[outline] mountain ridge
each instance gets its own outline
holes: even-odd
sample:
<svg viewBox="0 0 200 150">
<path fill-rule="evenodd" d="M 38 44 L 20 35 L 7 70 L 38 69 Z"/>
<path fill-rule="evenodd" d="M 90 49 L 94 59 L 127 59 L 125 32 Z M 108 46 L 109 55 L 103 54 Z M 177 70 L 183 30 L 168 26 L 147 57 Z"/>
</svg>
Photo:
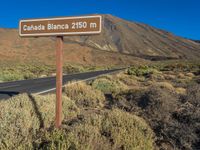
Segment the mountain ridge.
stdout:
<svg viewBox="0 0 200 150">
<path fill-rule="evenodd" d="M 103 29 L 101 34 L 97 35 L 65 36 L 64 39 L 64 49 L 67 54 L 71 54 L 66 58 L 71 61 L 77 60 L 75 62 L 85 63 L 83 62 L 91 63 L 99 58 L 102 58 L 99 60 L 109 61 L 106 59 L 115 55 L 119 59 L 124 59 L 123 62 L 125 62 L 126 58 L 130 56 L 129 62 L 134 62 L 130 59 L 145 60 L 143 59 L 157 60 L 180 59 L 200 59 L 200 44 L 194 41 L 177 36 L 170 32 L 150 26 L 146 24 L 124 20 L 120 18 L 107 14 L 102 16 L 103 20 Z M 0 56 L 4 56 L 9 57 L 11 52 L 13 58 L 19 59 L 19 57 L 23 57 L 27 59 L 30 59 L 28 52 L 35 58 L 45 59 L 50 58 L 54 59 L 52 54 L 50 54 L 50 51 L 54 50 L 54 38 L 49 37 L 33 38 L 21 38 L 19 37 L 17 29 L 12 29 L 0 28 Z M 42 57 L 37 52 L 47 56 Z M 102 63 L 100 62 L 96 62 L 95 64 Z M 115 57 L 112 58 L 114 61 Z M 104 55 L 106 55 L 104 59 Z"/>
<path fill-rule="evenodd" d="M 72 40 L 72 39 L 77 42 L 91 46 L 102 50 L 113 51 L 130 54 L 132 54 L 138 57 L 152 56 L 178 58 L 176 59 L 183 58 L 187 58 L 192 59 L 197 57 L 195 56 L 199 56 L 200 49 L 200 45 L 192 41 L 175 35 L 170 32 L 160 29 L 158 29 L 148 25 L 140 23 L 136 23 L 118 18 L 111 15 L 102 15 L 103 19 L 104 27 L 101 35 L 91 36 L 87 36 L 83 37 L 81 36 L 71 37 L 65 37 L 65 39 Z M 192 55 L 188 50 L 188 49 L 192 51 Z"/>
</svg>

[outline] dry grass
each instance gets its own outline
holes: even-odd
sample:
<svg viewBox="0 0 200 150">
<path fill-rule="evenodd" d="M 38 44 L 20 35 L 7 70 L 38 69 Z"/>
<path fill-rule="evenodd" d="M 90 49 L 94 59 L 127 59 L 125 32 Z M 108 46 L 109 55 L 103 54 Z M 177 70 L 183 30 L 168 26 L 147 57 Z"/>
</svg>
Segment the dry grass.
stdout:
<svg viewBox="0 0 200 150">
<path fill-rule="evenodd" d="M 0 62 L 0 81 L 4 82 L 7 81 L 13 81 L 27 79 L 39 78 L 40 77 L 55 76 L 56 74 L 55 75 L 56 70 L 55 65 L 49 65 L 42 63 L 26 62 L 28 63 L 18 63 L 20 62 L 11 63 L 7 62 L 4 64 Z M 109 68 L 113 68 L 113 66 L 106 66 L 108 67 L 102 66 L 86 66 L 73 64 L 73 65 L 69 63 L 65 63 L 63 66 L 63 72 L 66 74 L 78 73 L 83 72 L 94 71 L 101 70 L 105 70 Z"/>
<path fill-rule="evenodd" d="M 175 92 L 170 90 L 161 88 L 156 86 L 150 87 L 146 90 L 142 91 L 129 91 L 121 93 L 117 95 L 113 98 L 113 102 L 112 106 L 115 108 L 119 108 L 123 110 L 143 117 L 149 124 L 154 131 L 156 135 L 156 142 L 160 150 L 161 149 L 175 149 L 179 150 L 186 149 L 190 150 L 195 149 L 199 149 L 199 138 L 200 140 L 199 132 L 195 132 L 199 130 L 200 108 L 200 84 L 190 85 L 187 89 L 187 93 L 181 96 Z"/>
<path fill-rule="evenodd" d="M 95 89 L 83 82 L 80 82 L 76 83 L 70 83 L 65 86 L 65 90 L 64 90 L 67 96 L 71 98 L 71 99 L 75 101 L 75 102 L 78 106 L 87 107 L 101 107 L 103 106 L 105 101 L 105 97 L 103 93 L 100 91 Z"/>
<path fill-rule="evenodd" d="M 175 80 L 176 78 L 176 76 L 172 74 L 164 74 L 164 78 L 167 80 Z"/>
<path fill-rule="evenodd" d="M 118 110 L 109 110 L 101 109 L 101 111 L 85 110 L 77 107 L 75 103 L 67 97 L 63 97 L 63 120 L 62 128 L 58 130 L 51 127 L 54 126 L 55 100 L 55 95 L 39 96 L 30 96 L 24 94 L 12 98 L 6 101 L 2 101 L 0 107 L 0 119 L 1 123 L 0 134 L 0 149 L 15 149 L 19 150 L 24 149 L 46 149 L 52 150 L 56 149 L 63 150 L 68 149 L 91 150 L 101 150 L 132 149 L 139 149 L 150 150 L 154 149 L 154 135 L 150 127 L 146 124 L 144 120 L 134 115 Z M 81 118 L 79 114 L 83 114 Z"/>
<path fill-rule="evenodd" d="M 174 86 L 169 82 L 163 81 L 165 82 L 154 82 L 153 85 L 156 86 L 161 87 L 159 88 L 164 88 L 170 90 L 174 90 Z"/>
<path fill-rule="evenodd" d="M 33 135 L 37 133 L 37 131 L 41 128 L 47 128 L 54 124 L 55 110 L 55 95 L 39 96 L 33 96 L 24 94 L 12 98 L 8 100 L 2 101 L 0 103 L 0 120 L 1 124 L 0 133 L 0 149 L 20 149 L 27 146 L 28 147 L 32 145 L 32 139 Z M 75 103 L 68 98 L 67 97 L 63 97 L 63 118 L 71 118 L 77 115 L 79 111 L 80 110 L 76 107 Z"/>
<path fill-rule="evenodd" d="M 105 134 L 109 135 L 110 133 L 110 140 L 113 140 L 113 149 L 120 149 L 118 148 L 127 149 L 141 149 L 148 150 L 153 149 L 153 132 L 145 122 L 144 120 L 134 115 L 131 115 L 122 111 L 116 110 L 114 110 L 110 113 L 108 112 L 103 119 L 102 123 L 102 127 Z"/>
<path fill-rule="evenodd" d="M 121 91 L 127 90 L 128 88 L 128 86 L 126 85 L 118 79 L 119 78 L 114 77 L 110 79 L 107 77 L 103 77 L 99 78 L 93 81 L 92 83 L 92 87 L 103 92 L 104 93 L 117 93 Z"/>
<path fill-rule="evenodd" d="M 60 131 L 56 130 L 43 134 L 41 141 L 48 143 L 41 148 L 43 149 L 55 149 L 59 147 L 62 149 L 67 149 L 90 150 L 114 150 L 121 149 L 130 150 L 134 149 L 143 150 L 150 150 L 154 149 L 154 135 L 152 131 L 149 127 L 144 120 L 134 115 L 115 109 L 110 111 L 103 111 L 99 114 L 94 112 L 84 116 L 81 122 L 77 123 L 73 121 L 72 125 L 66 127 Z M 70 128 L 68 132 L 67 130 Z"/>
<path fill-rule="evenodd" d="M 185 147 L 182 143 L 190 143 L 189 148 L 194 141 L 189 142 L 185 140 L 185 135 L 193 136 L 194 133 L 196 137 L 188 137 L 193 140 L 198 139 L 196 131 L 197 125 L 194 118 L 191 125 L 195 124 L 195 130 L 191 132 L 188 129 L 192 129 L 189 124 L 184 131 L 181 125 L 177 131 L 177 126 L 181 121 L 185 121 L 185 113 L 191 120 L 193 116 L 198 118 L 199 110 L 191 108 L 188 112 L 183 112 L 189 108 L 184 103 L 184 109 L 182 113 L 176 112 L 178 118 L 173 118 L 172 114 L 178 108 L 180 103 L 185 102 L 190 103 L 199 108 L 199 86 L 192 87 L 186 90 L 188 83 L 191 83 L 193 76 L 198 76 L 195 74 L 187 73 L 182 71 L 178 72 L 163 71 L 162 73 L 154 68 L 147 67 L 131 70 L 133 74 L 129 75 L 126 72 L 115 75 L 109 75 L 103 76 L 87 84 L 83 82 L 75 83 L 70 83 L 65 86 L 65 93 L 63 97 L 63 117 L 62 128 L 59 130 L 53 128 L 55 111 L 55 95 L 40 96 L 34 95 L 33 96 L 24 94 L 10 99 L 10 100 L 0 102 L 0 149 L 57 149 L 62 150 L 66 149 L 93 150 L 116 150 L 121 149 L 130 150 L 134 149 L 143 150 L 155 149 L 154 144 L 154 140 L 158 146 L 163 147 L 163 140 L 176 141 L 181 140 L 181 144 L 171 143 L 170 148 L 174 145 L 181 147 Z M 142 116 L 150 125 L 156 134 L 157 140 L 154 137 L 154 133 L 144 120 L 134 115 Z M 160 132 L 167 135 L 170 139 L 166 140 Z M 178 84 L 179 80 L 184 82 L 184 84 Z M 194 115 L 189 113 L 195 110 Z M 115 107 L 123 109 L 119 110 Z M 162 127 L 162 131 L 158 130 Z M 187 131 L 187 135 L 183 133 Z M 136 72 L 138 76 L 134 75 Z M 137 88 L 140 90 L 135 90 Z"/>
<path fill-rule="evenodd" d="M 154 80 L 161 81 L 165 79 L 165 78 L 162 72 L 156 71 L 154 68 L 154 72 L 151 74 L 149 74 L 148 78 L 152 79 L 150 80 Z"/>
<path fill-rule="evenodd" d="M 195 77 L 194 73 L 189 72 L 185 74 L 187 75 L 185 76 L 191 77 L 193 77 L 191 78 Z"/>
<path fill-rule="evenodd" d="M 186 89 L 181 87 L 177 88 L 175 90 L 177 94 L 180 94 L 185 95 L 186 93 Z"/>
<path fill-rule="evenodd" d="M 185 75 L 182 73 L 178 73 L 177 77 L 183 79 L 185 78 Z"/>
<path fill-rule="evenodd" d="M 130 76 L 126 74 L 125 74 L 122 72 L 118 74 L 117 73 L 116 77 L 119 81 L 123 82 L 125 85 L 129 86 L 134 87 L 139 85 L 139 81 L 138 83 L 137 78 L 132 77 L 134 76 Z"/>
</svg>

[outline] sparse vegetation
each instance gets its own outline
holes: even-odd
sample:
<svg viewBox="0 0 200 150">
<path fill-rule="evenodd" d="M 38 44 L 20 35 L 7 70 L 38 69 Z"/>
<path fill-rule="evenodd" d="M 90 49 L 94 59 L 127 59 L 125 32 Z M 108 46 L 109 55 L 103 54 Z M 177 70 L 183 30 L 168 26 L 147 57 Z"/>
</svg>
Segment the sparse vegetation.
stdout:
<svg viewBox="0 0 200 150">
<path fill-rule="evenodd" d="M 55 95 L 53 94 L 47 96 L 27 95 L 20 95 L 9 100 L 0 102 L 0 119 L 1 123 L 0 134 L 0 149 L 23 149 L 27 148 L 34 149 L 58 149 L 62 150 L 67 149 L 93 150 L 98 149 L 102 150 L 131 149 L 142 149 L 146 150 L 150 149 L 198 149 L 200 141 L 199 127 L 199 123 L 200 118 L 199 114 L 200 110 L 199 99 L 200 99 L 199 74 L 200 67 L 196 65 L 161 64 L 157 65 L 156 64 L 143 67 L 136 67 L 130 68 L 124 72 L 113 75 L 108 75 L 100 77 L 88 83 L 81 82 L 75 83 L 70 83 L 65 86 L 63 97 L 63 119 L 62 126 L 59 130 L 54 128 L 54 115 L 55 109 L 54 107 Z M 184 82 L 177 82 L 180 80 Z"/>
<path fill-rule="evenodd" d="M 148 74 L 142 72 L 149 72 L 142 69 L 141 73 L 136 74 L 134 73 L 128 73 L 131 67 L 127 72 L 130 77 L 136 76 L 140 77 L 141 76 L 145 78 L 144 80 L 136 80 L 140 82 L 136 86 L 147 87 L 139 90 L 130 90 L 122 92 L 118 94 L 112 95 L 114 100 L 110 103 L 111 107 L 118 108 L 136 115 L 140 116 L 146 120 L 154 131 L 157 137 L 156 143 L 159 148 L 164 149 L 199 149 L 200 138 L 198 127 L 200 117 L 197 112 L 199 112 L 200 107 L 199 102 L 199 92 L 200 88 L 198 82 L 199 74 L 197 73 L 200 68 L 198 64 L 193 65 L 189 64 L 182 63 L 180 64 L 166 64 L 167 68 L 163 65 L 159 66 L 149 66 L 147 70 L 156 69 L 156 77 L 159 73 L 159 78 L 157 77 L 152 78 L 153 73 Z M 181 79 L 181 83 L 176 81 L 180 81 Z"/>
<path fill-rule="evenodd" d="M 89 107 L 93 107 L 93 108 L 97 107 L 101 107 L 103 106 L 105 101 L 105 97 L 103 93 L 100 91 L 95 89 L 83 82 L 73 83 L 74 82 L 67 84 L 65 87 L 65 92 L 67 96 L 71 98 L 71 99 L 75 101 L 75 102 L 78 106 Z"/>
<path fill-rule="evenodd" d="M 93 88 L 100 90 L 104 93 L 116 93 L 120 91 L 126 90 L 128 87 L 122 82 L 117 79 L 113 79 L 112 77 L 108 76 L 104 76 L 102 77 L 98 79 L 97 79 L 91 83 Z"/>
<path fill-rule="evenodd" d="M 31 79 L 35 78 L 51 76 L 55 76 L 55 72 L 56 72 L 55 66 L 51 65 L 42 64 L 38 63 L 30 63 L 26 64 L 17 64 L 1 65 L 0 68 L 0 82 L 9 81 L 13 81 L 27 79 Z M 63 69 L 64 73 L 66 74 L 73 73 L 77 73 L 91 71 L 107 69 L 109 67 L 98 67 L 84 66 L 78 65 L 64 64 Z"/>
<path fill-rule="evenodd" d="M 147 76 L 153 73 L 155 72 L 153 71 L 157 71 L 152 68 L 147 67 L 149 66 L 139 66 L 137 67 L 132 67 L 127 70 L 127 74 L 129 75 L 142 76 Z"/>
<path fill-rule="evenodd" d="M 169 82 L 156 82 L 152 84 L 155 86 L 157 86 L 163 89 L 174 90 L 174 89 L 173 85 Z"/>
<path fill-rule="evenodd" d="M 9 100 L 1 102 L 1 109 L 0 114 L 1 118 L 0 141 L 0 149 L 58 149 L 62 150 L 67 149 L 93 150 L 97 149 L 106 150 L 123 148 L 126 149 L 141 149 L 154 150 L 154 134 L 150 128 L 145 122 L 144 120 L 136 116 L 116 109 L 112 110 L 103 109 L 96 110 L 90 109 L 86 110 L 81 106 L 77 107 L 73 100 L 63 96 L 63 120 L 62 127 L 58 130 L 53 128 L 54 124 L 54 115 L 55 109 L 54 107 L 55 95 L 41 96 L 34 96 L 23 94 L 25 95 L 20 95 Z"/>
<path fill-rule="evenodd" d="M 140 91 L 129 91 L 116 95 L 113 102 L 113 107 L 117 107 L 123 110 L 140 116 L 146 120 L 154 131 L 157 137 L 156 144 L 157 142 L 158 147 L 165 149 L 198 149 L 199 137 L 198 127 L 200 117 L 198 113 L 200 108 L 197 103 L 199 102 L 196 96 L 192 96 L 192 102 L 190 102 L 190 94 L 184 98 L 171 91 L 167 89 L 162 89 L 156 86 L 148 89 L 142 92 Z M 195 93 L 199 93 L 197 89 L 200 89 L 195 87 Z"/>
<path fill-rule="evenodd" d="M 66 127 L 60 131 L 54 129 L 49 132 L 44 132 L 42 137 L 41 135 L 39 140 L 44 142 L 37 146 L 39 147 L 42 146 L 41 149 L 55 149 L 59 147 L 62 149 L 68 149 L 91 150 L 97 150 L 95 149 L 104 150 L 108 150 L 112 149 L 114 150 L 122 148 L 125 149 L 138 149 L 153 150 L 154 146 L 153 132 L 145 122 L 144 120 L 134 115 L 118 110 L 112 110 L 110 111 L 102 111 L 98 113 L 93 112 L 87 115 L 83 115 L 81 119 L 80 118 L 72 122 L 68 121 L 69 126 L 65 123 Z M 43 143 L 48 143 L 44 145 Z"/>
</svg>

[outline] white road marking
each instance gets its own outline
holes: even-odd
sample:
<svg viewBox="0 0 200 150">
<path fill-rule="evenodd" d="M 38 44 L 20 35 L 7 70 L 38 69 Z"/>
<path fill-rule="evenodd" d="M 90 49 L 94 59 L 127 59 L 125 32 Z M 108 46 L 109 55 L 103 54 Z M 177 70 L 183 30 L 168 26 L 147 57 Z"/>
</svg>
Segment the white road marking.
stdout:
<svg viewBox="0 0 200 150">
<path fill-rule="evenodd" d="M 94 77 L 91 78 L 90 78 L 83 80 L 78 80 L 70 81 L 65 84 L 67 84 L 71 82 L 73 82 L 70 84 L 73 84 L 86 81 L 94 79 Z M 37 95 L 38 95 L 50 92 L 51 91 L 57 90 L 55 89 L 57 88 L 52 88 L 50 89 L 36 93 L 33 93 Z M 64 85 L 61 87 L 63 88 L 66 86 Z"/>
<path fill-rule="evenodd" d="M 74 84 L 80 82 L 88 81 L 93 79 L 97 79 L 96 78 L 104 75 L 113 73 L 121 71 L 122 70 L 119 70 L 115 71 L 103 74 L 97 76 L 82 80 L 78 80 L 73 82 L 74 81 L 70 81 L 65 84 L 69 84 L 67 83 L 72 82 L 72 84 Z M 53 88 L 43 91 L 35 93 L 34 94 L 38 95 L 50 92 L 51 91 L 57 90 L 55 89 L 57 88 Z M 65 85 L 61 86 L 64 87 L 65 87 Z"/>
<path fill-rule="evenodd" d="M 52 88 L 50 89 L 36 93 L 33 93 L 37 95 L 38 95 L 50 92 L 51 91 L 57 90 L 55 89 L 57 88 Z"/>
</svg>

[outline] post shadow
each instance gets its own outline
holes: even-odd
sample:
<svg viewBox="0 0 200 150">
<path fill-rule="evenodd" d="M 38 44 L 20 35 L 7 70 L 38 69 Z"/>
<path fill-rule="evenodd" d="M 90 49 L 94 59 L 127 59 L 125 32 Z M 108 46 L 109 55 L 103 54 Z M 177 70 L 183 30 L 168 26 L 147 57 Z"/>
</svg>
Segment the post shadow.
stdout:
<svg viewBox="0 0 200 150">
<path fill-rule="evenodd" d="M 44 128 L 44 120 L 42 119 L 42 115 L 38 108 L 38 106 L 34 97 L 29 93 L 28 96 L 30 99 L 33 105 L 33 106 L 35 113 L 36 114 L 38 119 L 39 119 L 40 124 L 40 128 Z"/>
</svg>

